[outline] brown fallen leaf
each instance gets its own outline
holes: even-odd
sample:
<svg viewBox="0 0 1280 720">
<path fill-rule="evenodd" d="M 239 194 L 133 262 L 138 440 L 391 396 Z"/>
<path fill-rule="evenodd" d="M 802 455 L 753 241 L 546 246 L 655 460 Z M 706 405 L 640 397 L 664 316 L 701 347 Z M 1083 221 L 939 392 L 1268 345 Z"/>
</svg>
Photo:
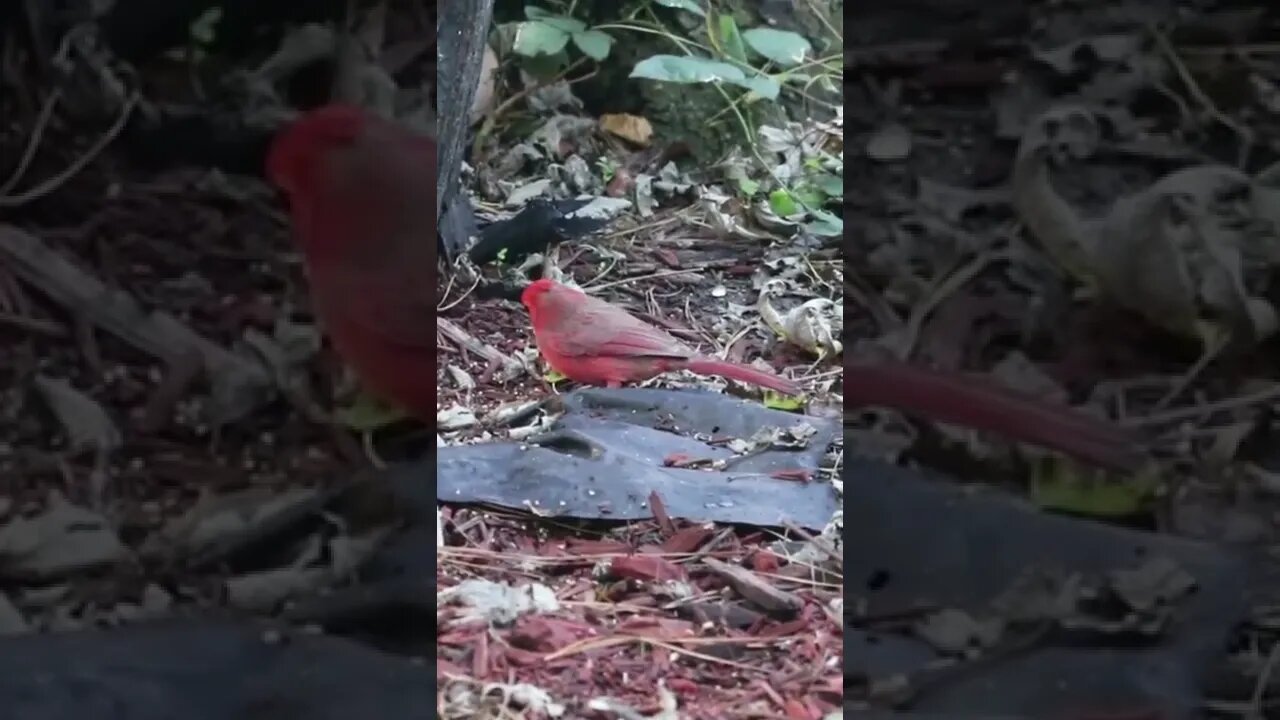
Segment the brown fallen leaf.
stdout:
<svg viewBox="0 0 1280 720">
<path fill-rule="evenodd" d="M 648 120 L 642 117 L 628 114 L 605 114 L 600 117 L 600 125 L 602 129 L 623 139 L 642 147 L 648 146 L 653 134 L 653 129 Z"/>
</svg>

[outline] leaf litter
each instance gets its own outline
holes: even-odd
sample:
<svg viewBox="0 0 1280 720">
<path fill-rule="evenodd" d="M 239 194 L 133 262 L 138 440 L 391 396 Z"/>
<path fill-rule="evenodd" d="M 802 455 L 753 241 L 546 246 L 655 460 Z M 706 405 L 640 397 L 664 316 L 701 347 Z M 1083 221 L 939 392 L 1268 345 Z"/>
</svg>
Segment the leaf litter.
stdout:
<svg viewBox="0 0 1280 720">
<path fill-rule="evenodd" d="M 6 151 L 28 141 L 72 169 L 59 180 L 2 198 L 15 225 L 0 227 L 0 330 L 7 344 L 0 370 L 6 384 L 0 404 L 0 503 L 5 552 L 0 578 L 19 587 L 0 602 L 4 632 L 130 623 L 186 607 L 233 607 L 269 617 L 317 591 L 344 587 L 398 519 L 331 505 L 335 486 L 369 462 L 349 428 L 325 422 L 325 410 L 349 398 L 342 370 L 318 345 L 299 265 L 268 187 L 244 176 L 180 168 L 146 176 L 111 142 L 134 111 L 152 116 L 166 98 L 127 96 L 117 63 L 78 40 L 59 61 L 70 73 L 90 75 L 118 111 L 96 149 L 78 158 L 66 124 L 16 123 L 0 140 Z M 761 531 L 715 531 L 670 518 L 608 530 L 577 528 L 558 537 L 507 513 L 440 507 L 441 591 L 469 573 L 505 583 L 536 573 L 561 605 L 557 611 L 515 618 L 512 628 L 451 627 L 453 641 L 501 638 L 440 678 L 450 706 L 514 705 L 555 717 L 572 696 L 624 717 L 736 717 L 780 712 L 820 718 L 839 706 L 839 564 L 831 531 L 804 556 Z M 615 301 L 626 302 L 684 339 L 740 362 L 778 362 L 802 380 L 820 403 L 838 404 L 840 333 L 833 292 L 843 281 L 839 252 L 821 239 L 840 234 L 838 216 L 797 212 L 792 197 L 744 204 L 736 184 L 765 181 L 745 158 L 731 158 L 702 178 L 640 153 L 651 139 L 641 116 L 601 131 L 564 84 L 529 95 L 534 109 L 550 116 L 528 142 L 469 172 L 480 214 L 498 218 L 523 198 L 594 196 L 589 211 L 622 216 L 608 236 L 593 243 L 570 243 L 530 260 Z M 546 428 L 557 409 L 540 377 L 521 310 L 468 298 L 482 271 L 463 266 L 442 290 L 440 409 L 447 416 L 437 445 L 526 436 Z M 298 27 L 267 60 L 219 85 L 248 125 L 289 117 L 280 88 L 298 68 L 344 44 L 333 28 L 311 24 Z M 839 121 L 766 129 L 771 175 L 790 179 L 812 171 L 833 198 L 843 166 Z M 407 455 L 422 438 L 387 431 L 372 414 L 352 423 L 388 455 Z M 367 104 L 389 108 L 396 89 L 383 68 L 370 65 L 353 74 Z M 781 325 L 769 329 L 755 308 L 769 278 Z M 578 693 L 584 666 L 602 670 L 594 693 Z M 653 384 L 707 388 L 707 379 L 676 376 Z M 606 157 L 622 165 L 609 184 L 595 170 Z M 402 86 L 396 107 L 422 99 L 415 88 Z M 437 651 L 454 653 L 443 623 Z M 782 431 L 769 444 L 799 441 Z M 510 682 L 512 672 L 539 682 Z M 554 557 L 549 568 L 529 558 Z"/>
<path fill-rule="evenodd" d="M 249 135 L 295 114 L 279 92 L 300 67 L 331 52 L 339 35 L 331 26 L 308 25 L 285 37 L 280 52 L 260 67 L 244 66 L 221 80 L 207 76 L 210 65 L 193 63 L 177 84 L 158 79 L 175 66 L 165 59 L 136 70 L 113 55 L 96 19 L 73 28 L 61 42 L 49 36 L 63 20 L 43 14 L 30 18 L 31 41 L 52 41 L 58 55 L 44 58 L 39 47 L 6 60 L 0 83 L 12 90 L 11 121 L 0 133 L 0 157 L 5 158 L 0 229 L 0 581 L 0 632 L 7 635 L 108 627 L 179 617 L 192 624 L 230 609 L 270 620 L 298 600 L 347 591 L 403 518 L 331 501 L 366 463 L 355 437 L 326 417 L 342 387 L 341 368 L 320 348 L 299 263 L 272 188 L 258 178 L 209 168 L 193 148 L 155 129 L 155 145 L 175 154 L 158 169 L 148 164 L 133 132 L 173 112 L 209 121 L 229 97 L 236 99 L 233 126 Z M 58 87 L 27 81 L 46 60 L 58 67 Z M 407 86 L 398 103 L 413 119 L 426 97 Z M 414 27 L 407 17 L 396 17 L 397 27 Z M 131 91 L 136 72 L 145 91 Z M 425 655 L 425 642 L 405 655 Z"/>
<path fill-rule="evenodd" d="M 1032 9 L 1034 36 L 994 39 L 964 63 L 926 43 L 885 43 L 852 51 L 863 80 L 847 89 L 853 140 L 869 160 L 856 175 L 847 205 L 859 232 L 847 239 L 846 294 L 861 352 L 886 350 L 944 368 L 987 371 L 1008 385 L 1109 415 L 1149 433 L 1153 463 L 1134 478 L 1107 477 L 947 428 L 923 428 L 894 414 L 867 409 L 857 433 L 859 453 L 950 470 L 962 479 L 981 477 L 1028 496 L 1046 509 L 1226 544 L 1270 548 L 1277 539 L 1274 485 L 1279 390 L 1276 304 L 1280 301 L 1280 226 L 1276 225 L 1274 117 L 1276 73 L 1272 56 L 1247 50 L 1269 33 L 1218 9 L 1182 10 L 1176 19 L 1153 7 L 1133 4 L 1096 14 L 1049 8 Z M 1194 578 L 1158 563 L 1103 581 L 1092 578 L 1094 598 L 1107 597 L 1133 614 L 1073 620 L 1074 625 L 1104 632 L 1168 633 L 1167 618 L 1145 614 L 1153 607 L 1173 607 Z M 1214 710 L 1257 718 L 1273 704 L 1271 640 L 1253 618 L 1234 640 L 1257 644 L 1205 691 Z M 942 645 L 986 655 L 992 635 L 987 620 L 1009 622 L 1008 609 L 940 608 L 920 624 Z M 911 683 L 903 678 L 882 678 L 887 705 Z M 1004 41 L 1031 50 L 1025 59 L 1008 54 Z M 1231 75 L 1247 76 L 1239 93 L 1231 89 Z"/>
<path fill-rule="evenodd" d="M 438 352 L 441 435 L 448 446 L 513 441 L 537 444 L 564 413 L 556 401 L 571 384 L 545 369 L 532 341 L 527 315 L 518 302 L 490 300 L 483 288 L 501 283 L 520 284 L 533 272 L 583 289 L 627 309 L 708 354 L 780 370 L 805 385 L 809 406 L 832 413 L 840 402 L 842 307 L 835 294 L 844 281 L 840 252 L 830 238 L 840 234 L 839 218 L 802 212 L 796 200 L 754 191 L 811 177 L 837 198 L 842 192 L 843 134 L 839 118 L 758 128 L 760 159 L 734 154 L 713 167 L 681 170 L 644 116 L 584 118 L 571 83 L 555 83 L 552 97 L 533 91 L 534 129 L 464 172 L 464 183 L 481 218 L 506 219 L 530 199 L 585 202 L 608 209 L 608 227 L 508 262 L 457 264 L 439 308 L 450 329 Z M 817 539 L 798 528 L 774 532 L 697 524 L 668 516 L 657 493 L 646 500 L 655 520 L 626 523 L 572 521 L 558 516 L 562 508 L 506 503 L 503 509 L 444 505 L 438 584 L 446 597 L 471 587 L 510 601 L 502 621 L 462 621 L 456 608 L 439 611 L 438 655 L 447 718 L 486 712 L 536 717 L 579 713 L 622 718 L 823 717 L 839 711 L 840 667 L 838 526 Z M 709 452 L 663 458 L 666 466 L 717 472 L 771 449 L 808 445 L 812 432 L 799 417 L 793 427 L 762 428 L 754 435 L 697 438 Z M 717 378 L 669 372 L 640 386 L 722 391 L 779 408 L 804 406 Z M 839 447 L 822 471 L 779 481 L 838 483 Z M 554 608 L 530 612 L 522 599 L 542 589 L 553 594 Z M 497 377 L 504 364 L 517 372 Z"/>
</svg>

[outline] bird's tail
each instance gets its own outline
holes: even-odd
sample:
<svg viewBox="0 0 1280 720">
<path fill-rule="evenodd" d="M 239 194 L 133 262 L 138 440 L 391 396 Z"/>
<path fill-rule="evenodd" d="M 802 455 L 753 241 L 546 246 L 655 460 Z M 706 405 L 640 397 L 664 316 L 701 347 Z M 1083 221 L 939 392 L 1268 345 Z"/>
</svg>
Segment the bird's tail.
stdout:
<svg viewBox="0 0 1280 720">
<path fill-rule="evenodd" d="M 1136 469 L 1143 460 L 1140 438 L 1112 423 L 1069 408 L 1008 390 L 966 375 L 943 373 L 903 363 L 875 362 L 846 367 L 844 385 L 846 406 L 875 405 L 894 409 L 933 420 L 998 434 L 1013 440 L 1041 446 L 1111 469 L 1130 471 Z"/>
<path fill-rule="evenodd" d="M 746 366 L 708 358 L 693 358 L 683 367 L 695 373 L 707 375 L 716 375 L 771 389 L 788 396 L 799 396 L 802 392 L 800 386 L 794 382 L 771 373 Z"/>
</svg>

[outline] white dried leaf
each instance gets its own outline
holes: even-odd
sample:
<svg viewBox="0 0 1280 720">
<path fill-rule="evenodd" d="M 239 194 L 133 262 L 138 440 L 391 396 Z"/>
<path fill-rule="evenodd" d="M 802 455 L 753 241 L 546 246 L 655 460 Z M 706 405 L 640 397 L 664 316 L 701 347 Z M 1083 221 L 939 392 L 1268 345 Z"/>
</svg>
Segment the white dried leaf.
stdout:
<svg viewBox="0 0 1280 720">
<path fill-rule="evenodd" d="M 269 612 L 289 598 L 317 591 L 324 588 L 330 576 L 325 568 L 304 568 L 288 567 L 244 574 L 225 580 L 228 604 L 236 608 L 253 612 Z"/>
<path fill-rule="evenodd" d="M 644 219 L 652 216 L 657 206 L 657 202 L 654 196 L 654 179 L 652 175 L 646 174 L 638 174 L 634 179 L 634 193 L 638 214 Z"/>
<path fill-rule="evenodd" d="M 205 494 L 193 506 L 180 516 L 171 520 L 144 545 L 143 554 L 150 555 L 166 551 L 175 551 L 180 554 L 195 554 L 219 542 L 248 531 L 274 515 L 315 498 L 316 490 L 308 488 L 292 488 L 281 493 L 272 493 L 260 487 L 221 495 Z"/>
<path fill-rule="evenodd" d="M 470 579 L 439 592 L 437 603 L 440 608 L 453 603 L 470 609 L 463 620 L 482 620 L 499 625 L 508 625 L 524 614 L 557 612 L 560 607 L 554 591 L 540 583 L 531 583 L 514 586 L 482 579 Z"/>
<path fill-rule="evenodd" d="M 624 198 L 617 198 L 605 196 L 599 196 L 593 198 L 586 204 L 571 213 L 570 217 L 577 218 L 588 218 L 607 221 L 616 218 L 632 206 L 632 202 Z"/>
<path fill-rule="evenodd" d="M 14 518 L 0 528 L 0 576 L 17 577 L 56 577 L 83 570 L 98 568 L 128 560 L 132 555 L 104 516 L 70 503 L 58 491 L 50 491 L 45 511 L 37 516 Z"/>
<path fill-rule="evenodd" d="M 843 346 L 839 339 L 843 329 L 843 305 L 824 298 L 814 298 L 792 309 L 783 316 L 780 323 L 782 336 L 789 342 L 819 357 L 824 357 L 841 354 Z"/>
<path fill-rule="evenodd" d="M 123 439 L 120 431 L 102 406 L 87 395 L 77 390 L 65 379 L 37 375 L 34 382 L 36 387 L 67 434 L 69 448 L 72 452 L 89 451 L 108 453 L 120 447 Z"/>
<path fill-rule="evenodd" d="M 1036 397 L 1057 403 L 1065 403 L 1069 401 L 1069 396 L 1066 390 L 1023 353 L 1015 350 L 1007 354 L 992 370 L 992 375 L 1000 380 L 1002 385 Z"/>
<path fill-rule="evenodd" d="M 509 194 L 504 205 L 510 208 L 522 207 L 531 200 L 546 194 L 550 191 L 553 181 L 545 177 L 525 184 L 518 187 Z"/>
<path fill-rule="evenodd" d="M 316 60 L 332 55 L 336 48 L 337 38 L 332 28 L 316 23 L 308 23 L 286 33 L 277 52 L 265 61 L 254 74 L 271 82 L 288 77 L 296 70 Z"/>
<path fill-rule="evenodd" d="M 512 401 L 500 405 L 486 414 L 483 419 L 483 423 L 487 426 L 504 426 L 516 423 L 531 416 L 541 404 L 539 401 Z"/>
<path fill-rule="evenodd" d="M 880 162 L 892 162 L 904 160 L 909 156 L 912 148 L 912 137 L 909 129 L 898 123 L 890 123 L 877 130 L 868 140 L 865 150 L 866 154 L 870 159 Z"/>
<path fill-rule="evenodd" d="M 469 373 L 456 365 L 450 364 L 445 368 L 456 386 L 463 391 L 469 391 L 475 389 L 476 383 Z"/>
<path fill-rule="evenodd" d="M 472 410 L 456 404 L 448 408 L 437 412 L 437 426 L 439 430 L 447 432 L 455 431 L 471 427 L 477 424 L 477 419 Z"/>
<path fill-rule="evenodd" d="M 714 192 L 708 188 L 701 196 L 700 203 L 708 220 L 714 229 L 726 236 L 738 236 L 748 239 L 763 240 L 768 238 L 766 234 L 758 233 L 745 227 L 734 215 L 723 211 L 721 207 L 732 198 L 728 196 Z"/>
</svg>

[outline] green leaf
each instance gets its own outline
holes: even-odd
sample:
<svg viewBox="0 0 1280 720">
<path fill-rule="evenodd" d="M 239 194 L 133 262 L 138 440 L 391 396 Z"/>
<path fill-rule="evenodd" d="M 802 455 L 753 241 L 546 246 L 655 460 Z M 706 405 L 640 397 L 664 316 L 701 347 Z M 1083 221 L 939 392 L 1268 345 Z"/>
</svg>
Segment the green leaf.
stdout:
<svg viewBox="0 0 1280 720">
<path fill-rule="evenodd" d="M 780 92 L 780 85 L 772 78 L 767 75 L 762 74 L 758 74 L 746 78 L 745 82 L 741 84 L 763 99 L 768 100 L 775 100 L 778 96 Z"/>
<path fill-rule="evenodd" d="M 804 398 L 799 396 L 795 397 L 788 396 L 769 389 L 765 389 L 763 395 L 762 404 L 768 408 L 784 411 L 789 411 L 800 410 L 804 408 L 805 404 Z"/>
<path fill-rule="evenodd" d="M 207 46 L 215 40 L 217 28 L 223 16 L 223 9 L 219 6 L 214 6 L 205 11 L 190 24 L 189 29 L 191 39 L 198 44 Z"/>
<path fill-rule="evenodd" d="M 573 34 L 572 38 L 576 46 L 585 54 L 598 62 L 606 59 L 610 52 L 613 41 L 612 37 L 606 33 L 596 30 L 587 30 Z"/>
<path fill-rule="evenodd" d="M 723 82 L 746 88 L 767 99 L 771 99 L 777 95 L 777 84 L 765 75 L 757 75 L 750 78 L 737 66 L 724 62 L 705 58 L 688 56 L 654 55 L 636 64 L 629 77 L 688 84 Z"/>
<path fill-rule="evenodd" d="M 401 410 L 390 406 L 366 394 L 360 393 L 351 405 L 337 410 L 335 414 L 335 420 L 351 429 L 361 432 L 370 432 L 393 424 L 409 417 Z"/>
<path fill-rule="evenodd" d="M 538 55 L 530 57 L 521 57 L 520 68 L 537 80 L 543 82 L 552 82 L 571 64 L 566 49 L 555 53 L 547 55 Z"/>
<path fill-rule="evenodd" d="M 585 23 L 575 18 L 551 13 L 542 8 L 531 6 L 525 6 L 525 15 L 529 20 L 541 22 L 569 34 L 583 32 L 587 27 Z"/>
<path fill-rule="evenodd" d="M 769 28 L 752 28 L 742 34 L 742 38 L 755 52 L 783 67 L 789 67 L 803 63 L 811 51 L 811 46 L 808 40 L 797 33 Z"/>
<path fill-rule="evenodd" d="M 796 200 L 801 204 L 807 208 L 821 208 L 826 202 L 829 197 L 813 184 L 805 184 L 793 188 L 792 193 Z"/>
<path fill-rule="evenodd" d="M 719 15 L 717 19 L 719 43 L 727 56 L 737 61 L 745 64 L 747 60 L 746 48 L 743 42 L 743 37 L 732 15 L 726 13 Z"/>
<path fill-rule="evenodd" d="M 780 188 L 770 192 L 768 197 L 770 206 L 773 212 L 780 217 L 789 217 L 799 212 L 799 207 L 790 193 L 785 189 Z"/>
<path fill-rule="evenodd" d="M 606 156 L 602 156 L 596 160 L 596 165 L 601 174 L 602 178 L 606 184 L 612 180 L 617 175 L 617 164 L 611 159 Z"/>
<path fill-rule="evenodd" d="M 819 190 L 831 198 L 843 198 L 844 192 L 844 186 L 843 177 L 828 173 L 822 173 L 812 178 L 813 182 Z"/>
<path fill-rule="evenodd" d="M 541 21 L 530 21 L 520 23 L 518 27 L 513 48 L 516 53 L 524 56 L 531 57 L 546 55 L 553 55 L 563 50 L 571 37 L 570 33 Z"/>
<path fill-rule="evenodd" d="M 734 163 L 727 166 L 725 173 L 726 179 L 732 182 L 738 189 L 743 198 L 751 198 L 759 190 L 760 184 L 752 179 L 747 175 L 744 165 Z"/>
<path fill-rule="evenodd" d="M 702 17 L 706 17 L 706 12 L 693 0 L 654 0 L 658 5 L 678 9 L 682 9 L 696 14 Z"/>
<path fill-rule="evenodd" d="M 805 225 L 806 230 L 814 236 L 823 237 L 838 237 L 843 236 L 844 232 L 842 219 L 826 210 L 810 209 L 810 214 L 813 219 Z"/>
<path fill-rule="evenodd" d="M 1034 503 L 1045 509 L 1095 517 L 1114 518 L 1138 515 L 1148 510 L 1160 483 L 1158 475 L 1150 470 L 1140 471 L 1136 477 L 1124 478 L 1108 477 L 1105 473 L 1084 471 L 1069 461 L 1057 458 L 1049 458 L 1033 464 L 1029 494 Z"/>
<path fill-rule="evenodd" d="M 745 82 L 745 76 L 741 69 L 729 63 L 699 57 L 663 55 L 654 55 L 636 64 L 629 77 L 690 84 L 717 82 L 726 82 L 741 84 Z"/>
</svg>

